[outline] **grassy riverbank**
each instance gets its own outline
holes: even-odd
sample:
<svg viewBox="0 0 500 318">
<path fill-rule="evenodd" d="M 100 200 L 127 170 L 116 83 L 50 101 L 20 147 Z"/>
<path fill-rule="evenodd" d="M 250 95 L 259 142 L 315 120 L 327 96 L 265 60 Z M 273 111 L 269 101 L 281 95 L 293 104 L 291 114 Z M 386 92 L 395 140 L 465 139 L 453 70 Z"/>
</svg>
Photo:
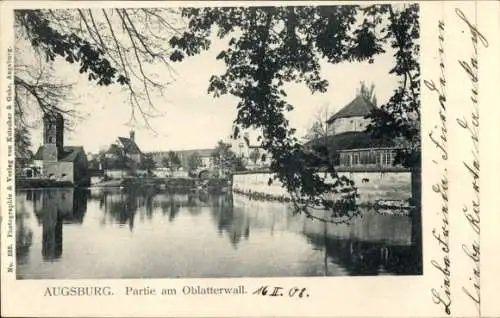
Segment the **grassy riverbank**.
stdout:
<svg viewBox="0 0 500 318">
<path fill-rule="evenodd" d="M 193 189 L 216 190 L 221 190 L 228 187 L 228 181 L 225 179 L 206 179 L 184 178 L 167 178 L 145 177 L 136 178 L 134 177 L 125 177 L 127 178 L 106 180 L 92 185 L 92 187 L 152 187 L 164 189 L 174 189 L 189 190 Z"/>
<path fill-rule="evenodd" d="M 57 188 L 70 187 L 74 187 L 73 183 L 66 181 L 60 181 L 48 179 L 36 178 L 16 178 L 16 189 L 42 188 Z"/>
<path fill-rule="evenodd" d="M 218 179 L 214 178 L 210 179 L 180 178 L 137 177 L 123 177 L 125 178 L 108 179 L 104 179 L 91 185 L 90 187 L 99 188 L 132 187 L 151 187 L 159 189 L 199 190 L 216 191 L 225 191 L 230 189 L 230 187 L 227 179 Z M 16 180 L 16 188 L 22 189 L 26 189 L 30 188 L 34 189 L 39 188 L 56 188 L 75 187 L 75 185 L 68 181 L 60 181 L 48 179 L 36 178 L 20 178 Z"/>
</svg>

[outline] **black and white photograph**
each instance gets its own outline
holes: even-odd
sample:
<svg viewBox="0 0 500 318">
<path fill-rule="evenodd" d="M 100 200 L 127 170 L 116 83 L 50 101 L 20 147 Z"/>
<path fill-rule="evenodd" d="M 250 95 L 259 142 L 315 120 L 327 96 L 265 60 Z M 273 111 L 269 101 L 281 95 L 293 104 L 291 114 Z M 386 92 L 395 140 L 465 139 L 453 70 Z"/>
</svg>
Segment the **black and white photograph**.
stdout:
<svg viewBox="0 0 500 318">
<path fill-rule="evenodd" d="M 420 52 L 420 4 L 407 2 L 312 5 L 299 4 L 235 6 L 188 6 L 177 7 L 95 7 L 39 9 L 18 7 L 14 12 L 14 58 L 15 181 L 15 268 L 17 280 L 98 279 L 375 276 L 419 276 L 423 275 L 422 246 Z M 440 144 L 437 134 L 429 138 Z"/>
</svg>

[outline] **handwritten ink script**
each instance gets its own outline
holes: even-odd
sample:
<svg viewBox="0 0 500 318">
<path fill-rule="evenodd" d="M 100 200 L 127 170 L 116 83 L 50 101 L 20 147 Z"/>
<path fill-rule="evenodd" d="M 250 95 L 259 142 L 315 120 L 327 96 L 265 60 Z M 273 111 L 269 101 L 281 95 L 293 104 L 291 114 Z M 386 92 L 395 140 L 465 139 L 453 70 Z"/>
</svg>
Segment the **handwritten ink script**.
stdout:
<svg viewBox="0 0 500 318">
<path fill-rule="evenodd" d="M 433 192 L 438 196 L 441 203 L 440 211 L 437 211 L 441 220 L 439 228 L 433 228 L 432 234 L 440 249 L 441 253 L 441 258 L 430 260 L 433 267 L 438 270 L 442 278 L 440 281 L 440 287 L 431 289 L 433 303 L 442 305 L 445 313 L 450 315 L 452 301 L 450 285 L 450 267 L 451 263 L 450 258 L 448 208 L 448 171 L 445 164 L 448 160 L 447 135 L 448 134 L 447 117 L 445 65 L 444 39 L 445 25 L 443 21 L 438 21 L 438 27 L 439 33 L 438 37 L 439 47 L 438 51 L 439 57 L 440 77 L 437 85 L 433 80 L 425 80 L 424 83 L 427 88 L 437 96 L 439 120 L 440 125 L 435 127 L 429 134 L 429 137 L 440 153 L 439 161 L 433 161 L 441 168 L 439 181 L 432 185 Z M 438 133 L 438 137 L 434 136 Z"/>
<path fill-rule="evenodd" d="M 306 298 L 310 296 L 306 288 L 301 288 L 297 287 L 287 288 L 280 286 L 274 286 L 262 285 L 251 294 L 261 296 L 278 297 L 282 297 L 286 296 L 292 298 Z"/>
<path fill-rule="evenodd" d="M 478 52 L 480 47 L 488 48 L 488 40 L 466 16 L 461 10 L 456 9 L 455 13 L 468 32 L 462 32 L 470 39 L 472 46 L 471 55 L 466 58 L 457 60 L 461 68 L 465 73 L 470 82 L 470 100 L 464 105 L 469 105 L 463 116 L 456 118 L 456 123 L 464 130 L 471 144 L 470 156 L 462 160 L 465 173 L 470 176 L 471 181 L 470 186 L 471 199 L 463 204 L 462 212 L 473 234 L 471 241 L 466 242 L 461 245 L 463 251 L 472 264 L 467 283 L 462 286 L 462 290 L 475 305 L 480 315 L 480 194 L 479 177 L 480 173 L 479 152 L 479 106 L 478 69 L 479 65 Z M 432 162 L 439 166 L 440 177 L 432 186 L 432 190 L 439 198 L 441 203 L 440 210 L 435 213 L 440 214 L 440 224 L 431 230 L 436 243 L 439 247 L 440 257 L 431 260 L 432 267 L 437 270 L 441 277 L 437 286 L 431 289 L 432 299 L 435 304 L 442 306 L 442 310 L 449 316 L 452 312 L 452 303 L 453 297 L 451 289 L 452 263 L 450 256 L 448 196 L 449 181 L 448 177 L 447 162 L 449 158 L 448 141 L 447 137 L 448 131 L 446 83 L 446 71 L 444 46 L 445 40 L 445 25 L 443 21 L 438 21 L 438 48 L 440 75 L 438 81 L 430 80 L 424 80 L 425 87 L 437 97 L 439 123 L 427 134 L 440 155 L 438 159 Z"/>
<path fill-rule="evenodd" d="M 455 11 L 459 19 L 465 24 L 468 29 L 472 46 L 472 55 L 466 59 L 458 62 L 470 81 L 470 97 L 468 114 L 456 120 L 459 126 L 465 130 L 471 141 L 472 147 L 471 152 L 471 156 L 462 161 L 466 172 L 471 178 L 470 190 L 472 194 L 471 200 L 463 205 L 463 213 L 473 232 L 473 241 L 462 244 L 462 250 L 470 259 L 472 263 L 472 267 L 467 286 L 462 286 L 462 290 L 474 303 L 477 309 L 478 314 L 480 315 L 480 198 L 480 177 L 479 148 L 479 110 L 478 99 L 479 95 L 478 78 L 478 68 L 479 64 L 478 55 L 479 46 L 488 47 L 488 40 L 466 16 L 461 10 L 457 9 Z"/>
</svg>

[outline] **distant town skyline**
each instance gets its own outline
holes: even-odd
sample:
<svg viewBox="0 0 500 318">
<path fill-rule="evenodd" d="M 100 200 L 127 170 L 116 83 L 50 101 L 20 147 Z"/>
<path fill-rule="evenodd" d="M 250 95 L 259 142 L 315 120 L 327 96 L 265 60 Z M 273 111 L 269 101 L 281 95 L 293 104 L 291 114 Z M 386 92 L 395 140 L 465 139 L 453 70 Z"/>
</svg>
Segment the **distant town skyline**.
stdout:
<svg viewBox="0 0 500 318">
<path fill-rule="evenodd" d="M 82 145 L 86 152 L 95 152 L 106 148 L 120 136 L 128 136 L 130 130 L 135 130 L 136 140 L 142 151 L 180 150 L 210 148 L 214 147 L 219 140 L 229 138 L 236 114 L 237 98 L 228 95 L 215 98 L 206 93 L 210 77 L 215 74 L 223 74 L 225 65 L 214 58 L 224 46 L 224 42 L 216 40 L 210 50 L 198 56 L 190 57 L 180 63 L 171 63 L 177 73 L 177 78 L 167 88 L 165 96 L 152 96 L 159 116 L 148 121 L 156 133 L 137 124 L 129 125 L 130 109 L 127 92 L 116 86 L 98 87 L 76 71 L 76 65 L 70 65 L 63 61 L 57 61 L 54 76 L 75 83 L 73 90 L 74 101 L 79 104 L 75 107 L 82 119 L 76 121 L 72 131 L 65 133 L 65 145 Z M 330 83 L 328 91 L 322 94 L 318 93 L 312 95 L 304 84 L 290 84 L 286 86 L 289 101 L 296 109 L 286 114 L 292 127 L 297 128 L 297 137 L 302 137 L 313 121 L 315 112 L 328 103 L 331 111 L 337 111 L 355 97 L 361 81 L 375 84 L 375 94 L 380 105 L 385 103 L 392 95 L 399 78 L 389 73 L 394 64 L 393 50 L 387 47 L 387 53 L 376 57 L 373 63 L 343 63 L 335 65 L 322 62 L 322 74 Z M 31 130 L 32 148 L 36 149 L 42 142 L 42 130 L 40 125 Z"/>
</svg>

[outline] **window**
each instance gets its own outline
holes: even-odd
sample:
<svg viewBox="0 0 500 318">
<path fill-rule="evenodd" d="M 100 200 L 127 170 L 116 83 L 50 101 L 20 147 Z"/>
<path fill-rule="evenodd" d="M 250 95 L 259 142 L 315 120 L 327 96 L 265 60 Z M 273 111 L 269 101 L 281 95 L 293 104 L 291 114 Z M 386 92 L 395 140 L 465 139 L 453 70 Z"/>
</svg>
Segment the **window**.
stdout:
<svg viewBox="0 0 500 318">
<path fill-rule="evenodd" d="M 360 155 L 361 155 L 360 159 L 360 163 L 364 165 L 369 164 L 369 152 L 366 151 L 362 151 Z"/>
<path fill-rule="evenodd" d="M 395 152 L 393 151 L 389 151 L 389 165 L 391 165 L 392 166 L 394 162 L 395 158 Z"/>
<path fill-rule="evenodd" d="M 368 163 L 371 164 L 377 164 L 377 157 L 375 152 L 371 151 L 369 152 L 369 156 Z"/>
<path fill-rule="evenodd" d="M 391 156 L 390 151 L 383 151 L 381 155 L 382 159 L 382 165 L 390 165 L 392 163 L 391 160 Z"/>
<path fill-rule="evenodd" d="M 352 156 L 353 156 L 353 160 L 352 164 L 354 165 L 358 165 L 360 162 L 360 153 L 358 152 L 354 152 Z"/>
<path fill-rule="evenodd" d="M 343 166 L 349 166 L 349 158 L 348 154 L 344 153 L 341 153 L 340 156 L 340 164 Z"/>
</svg>

